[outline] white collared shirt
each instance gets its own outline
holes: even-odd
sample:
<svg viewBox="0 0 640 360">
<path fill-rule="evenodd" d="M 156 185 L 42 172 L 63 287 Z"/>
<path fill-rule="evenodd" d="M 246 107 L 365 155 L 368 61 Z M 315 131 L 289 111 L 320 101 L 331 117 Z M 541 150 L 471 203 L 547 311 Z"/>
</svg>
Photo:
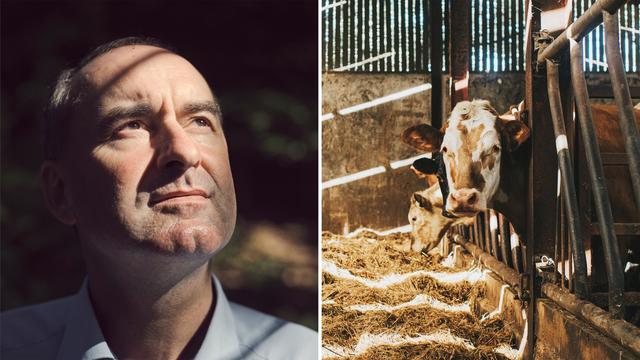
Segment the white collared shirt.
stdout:
<svg viewBox="0 0 640 360">
<path fill-rule="evenodd" d="M 46 303 L 22 308 L 6 312 L 0 315 L 0 334 L 1 346 L 0 359 L 5 360 L 37 360 L 41 359 L 72 360 L 116 359 L 105 340 L 96 319 L 89 297 L 86 280 L 79 292 L 75 295 Z M 205 338 L 195 358 L 197 360 L 229 360 L 234 359 L 279 360 L 318 359 L 318 336 L 316 332 L 305 327 L 276 318 L 228 301 L 217 278 L 213 277 L 215 286 L 216 300 L 214 312 Z"/>
</svg>

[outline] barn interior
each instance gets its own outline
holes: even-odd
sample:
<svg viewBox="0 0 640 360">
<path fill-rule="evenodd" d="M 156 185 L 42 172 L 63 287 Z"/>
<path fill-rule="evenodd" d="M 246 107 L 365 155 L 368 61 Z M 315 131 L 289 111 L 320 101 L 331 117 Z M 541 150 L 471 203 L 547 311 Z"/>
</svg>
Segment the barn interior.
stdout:
<svg viewBox="0 0 640 360">
<path fill-rule="evenodd" d="M 637 175 L 635 144 L 639 143 L 637 128 L 626 128 L 617 138 L 624 151 L 591 153 L 579 101 L 585 95 L 571 82 L 577 78 L 568 42 L 580 44 L 579 56 L 589 103 L 612 104 L 634 126 L 632 106 L 640 104 L 640 8 L 637 1 L 452 1 L 323 0 L 321 5 L 322 117 L 322 224 L 323 236 L 322 329 L 324 358 L 508 358 L 591 359 L 640 357 L 640 284 L 631 243 L 640 243 L 640 202 L 633 180 Z M 506 217 L 492 209 L 481 213 L 467 225 L 452 226 L 436 249 L 428 254 L 410 251 L 412 226 L 407 219 L 413 193 L 428 187 L 410 168 L 415 159 L 432 156 L 406 145 L 400 138 L 405 128 L 422 123 L 443 126 L 456 102 L 473 99 L 487 99 L 500 115 L 524 100 L 525 121 L 531 130 L 525 172 L 528 179 L 521 204 L 527 220 L 523 231 L 516 233 Z M 604 183 L 627 194 L 632 212 L 622 215 L 616 203 L 602 202 L 594 163 L 600 163 L 608 177 L 613 170 L 625 173 L 624 187 L 608 178 Z M 568 137 L 568 151 L 557 150 L 555 140 L 561 135 Z M 616 31 L 605 31 L 605 19 L 617 19 Z M 618 58 L 607 52 L 606 43 L 617 44 Z M 563 133 L 556 133 L 553 123 L 563 123 Z M 450 284 L 443 280 L 457 276 L 459 281 Z M 615 214 L 607 221 L 606 206 Z M 380 285 L 387 278 L 398 282 Z"/>
</svg>

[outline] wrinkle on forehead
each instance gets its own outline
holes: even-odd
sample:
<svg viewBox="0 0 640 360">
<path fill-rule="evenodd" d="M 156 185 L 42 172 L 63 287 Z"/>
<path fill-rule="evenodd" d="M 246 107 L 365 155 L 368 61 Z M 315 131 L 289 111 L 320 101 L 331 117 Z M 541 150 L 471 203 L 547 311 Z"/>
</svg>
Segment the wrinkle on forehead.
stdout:
<svg viewBox="0 0 640 360">
<path fill-rule="evenodd" d="M 122 98 L 128 100 L 136 100 L 149 99 L 151 94 L 149 92 L 154 86 L 143 86 L 138 83 L 146 82 L 150 83 L 159 79 L 186 79 L 196 88 L 205 90 L 202 96 L 213 97 L 211 90 L 201 74 L 185 59 L 165 49 L 143 45 L 127 46 L 114 49 L 96 58 L 82 68 L 77 76 L 91 88 L 91 96 L 98 99 L 106 95 L 115 98 Z M 139 86 L 131 86 L 132 83 Z"/>
</svg>

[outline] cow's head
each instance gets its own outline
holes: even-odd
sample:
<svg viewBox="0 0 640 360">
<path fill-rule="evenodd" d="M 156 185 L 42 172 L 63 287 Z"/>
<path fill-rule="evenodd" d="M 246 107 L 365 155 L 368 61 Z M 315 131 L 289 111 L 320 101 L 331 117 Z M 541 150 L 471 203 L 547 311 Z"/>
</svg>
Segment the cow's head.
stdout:
<svg viewBox="0 0 640 360">
<path fill-rule="evenodd" d="M 455 106 L 443 128 L 439 130 L 425 124 L 410 127 L 403 132 L 403 140 L 410 145 L 419 150 L 431 152 L 439 150 L 443 155 L 443 159 L 446 169 L 449 194 L 446 200 L 446 211 L 459 216 L 471 216 L 482 210 L 486 209 L 496 193 L 500 182 L 500 165 L 503 152 L 512 152 L 529 137 L 529 128 L 517 117 L 517 112 L 499 116 L 486 100 L 461 101 Z"/>
<path fill-rule="evenodd" d="M 412 227 L 412 233 L 411 250 L 418 252 L 428 252 L 436 247 L 449 228 L 453 225 L 462 224 L 469 224 L 473 222 L 473 218 L 459 218 L 455 219 L 443 216 L 442 211 L 443 203 L 442 196 L 437 183 L 427 189 L 413 194 L 410 200 L 411 204 L 408 215 L 409 221 Z"/>
<path fill-rule="evenodd" d="M 442 237 L 445 234 L 453 220 L 442 215 L 442 209 L 443 203 L 439 188 L 437 184 L 430 187 L 429 189 L 412 194 L 410 201 L 411 204 L 408 215 L 408 219 L 412 227 L 412 233 L 411 250 L 418 252 L 422 251 L 427 252 L 436 247 Z"/>
</svg>

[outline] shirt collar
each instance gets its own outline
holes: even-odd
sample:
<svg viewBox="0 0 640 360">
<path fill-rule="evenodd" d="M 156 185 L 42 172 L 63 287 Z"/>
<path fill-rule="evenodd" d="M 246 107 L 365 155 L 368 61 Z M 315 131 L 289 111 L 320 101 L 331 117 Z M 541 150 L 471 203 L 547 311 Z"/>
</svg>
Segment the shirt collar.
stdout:
<svg viewBox="0 0 640 360">
<path fill-rule="evenodd" d="M 71 298 L 66 316 L 66 328 L 57 356 L 57 360 L 72 359 L 92 360 L 93 359 L 115 359 L 104 338 L 102 332 L 97 322 L 93 308 L 90 301 L 86 278 L 79 292 Z"/>
<path fill-rule="evenodd" d="M 66 316 L 66 329 L 57 356 L 56 360 L 77 359 L 87 360 L 108 359 L 115 359 L 105 340 L 96 318 L 89 296 L 87 280 L 85 280 L 79 292 L 70 299 L 69 305 Z M 215 292 L 215 306 L 213 315 L 203 343 L 194 360 L 210 359 L 215 360 L 225 360 L 239 358 L 241 351 L 232 310 L 218 279 L 212 274 Z"/>
</svg>

